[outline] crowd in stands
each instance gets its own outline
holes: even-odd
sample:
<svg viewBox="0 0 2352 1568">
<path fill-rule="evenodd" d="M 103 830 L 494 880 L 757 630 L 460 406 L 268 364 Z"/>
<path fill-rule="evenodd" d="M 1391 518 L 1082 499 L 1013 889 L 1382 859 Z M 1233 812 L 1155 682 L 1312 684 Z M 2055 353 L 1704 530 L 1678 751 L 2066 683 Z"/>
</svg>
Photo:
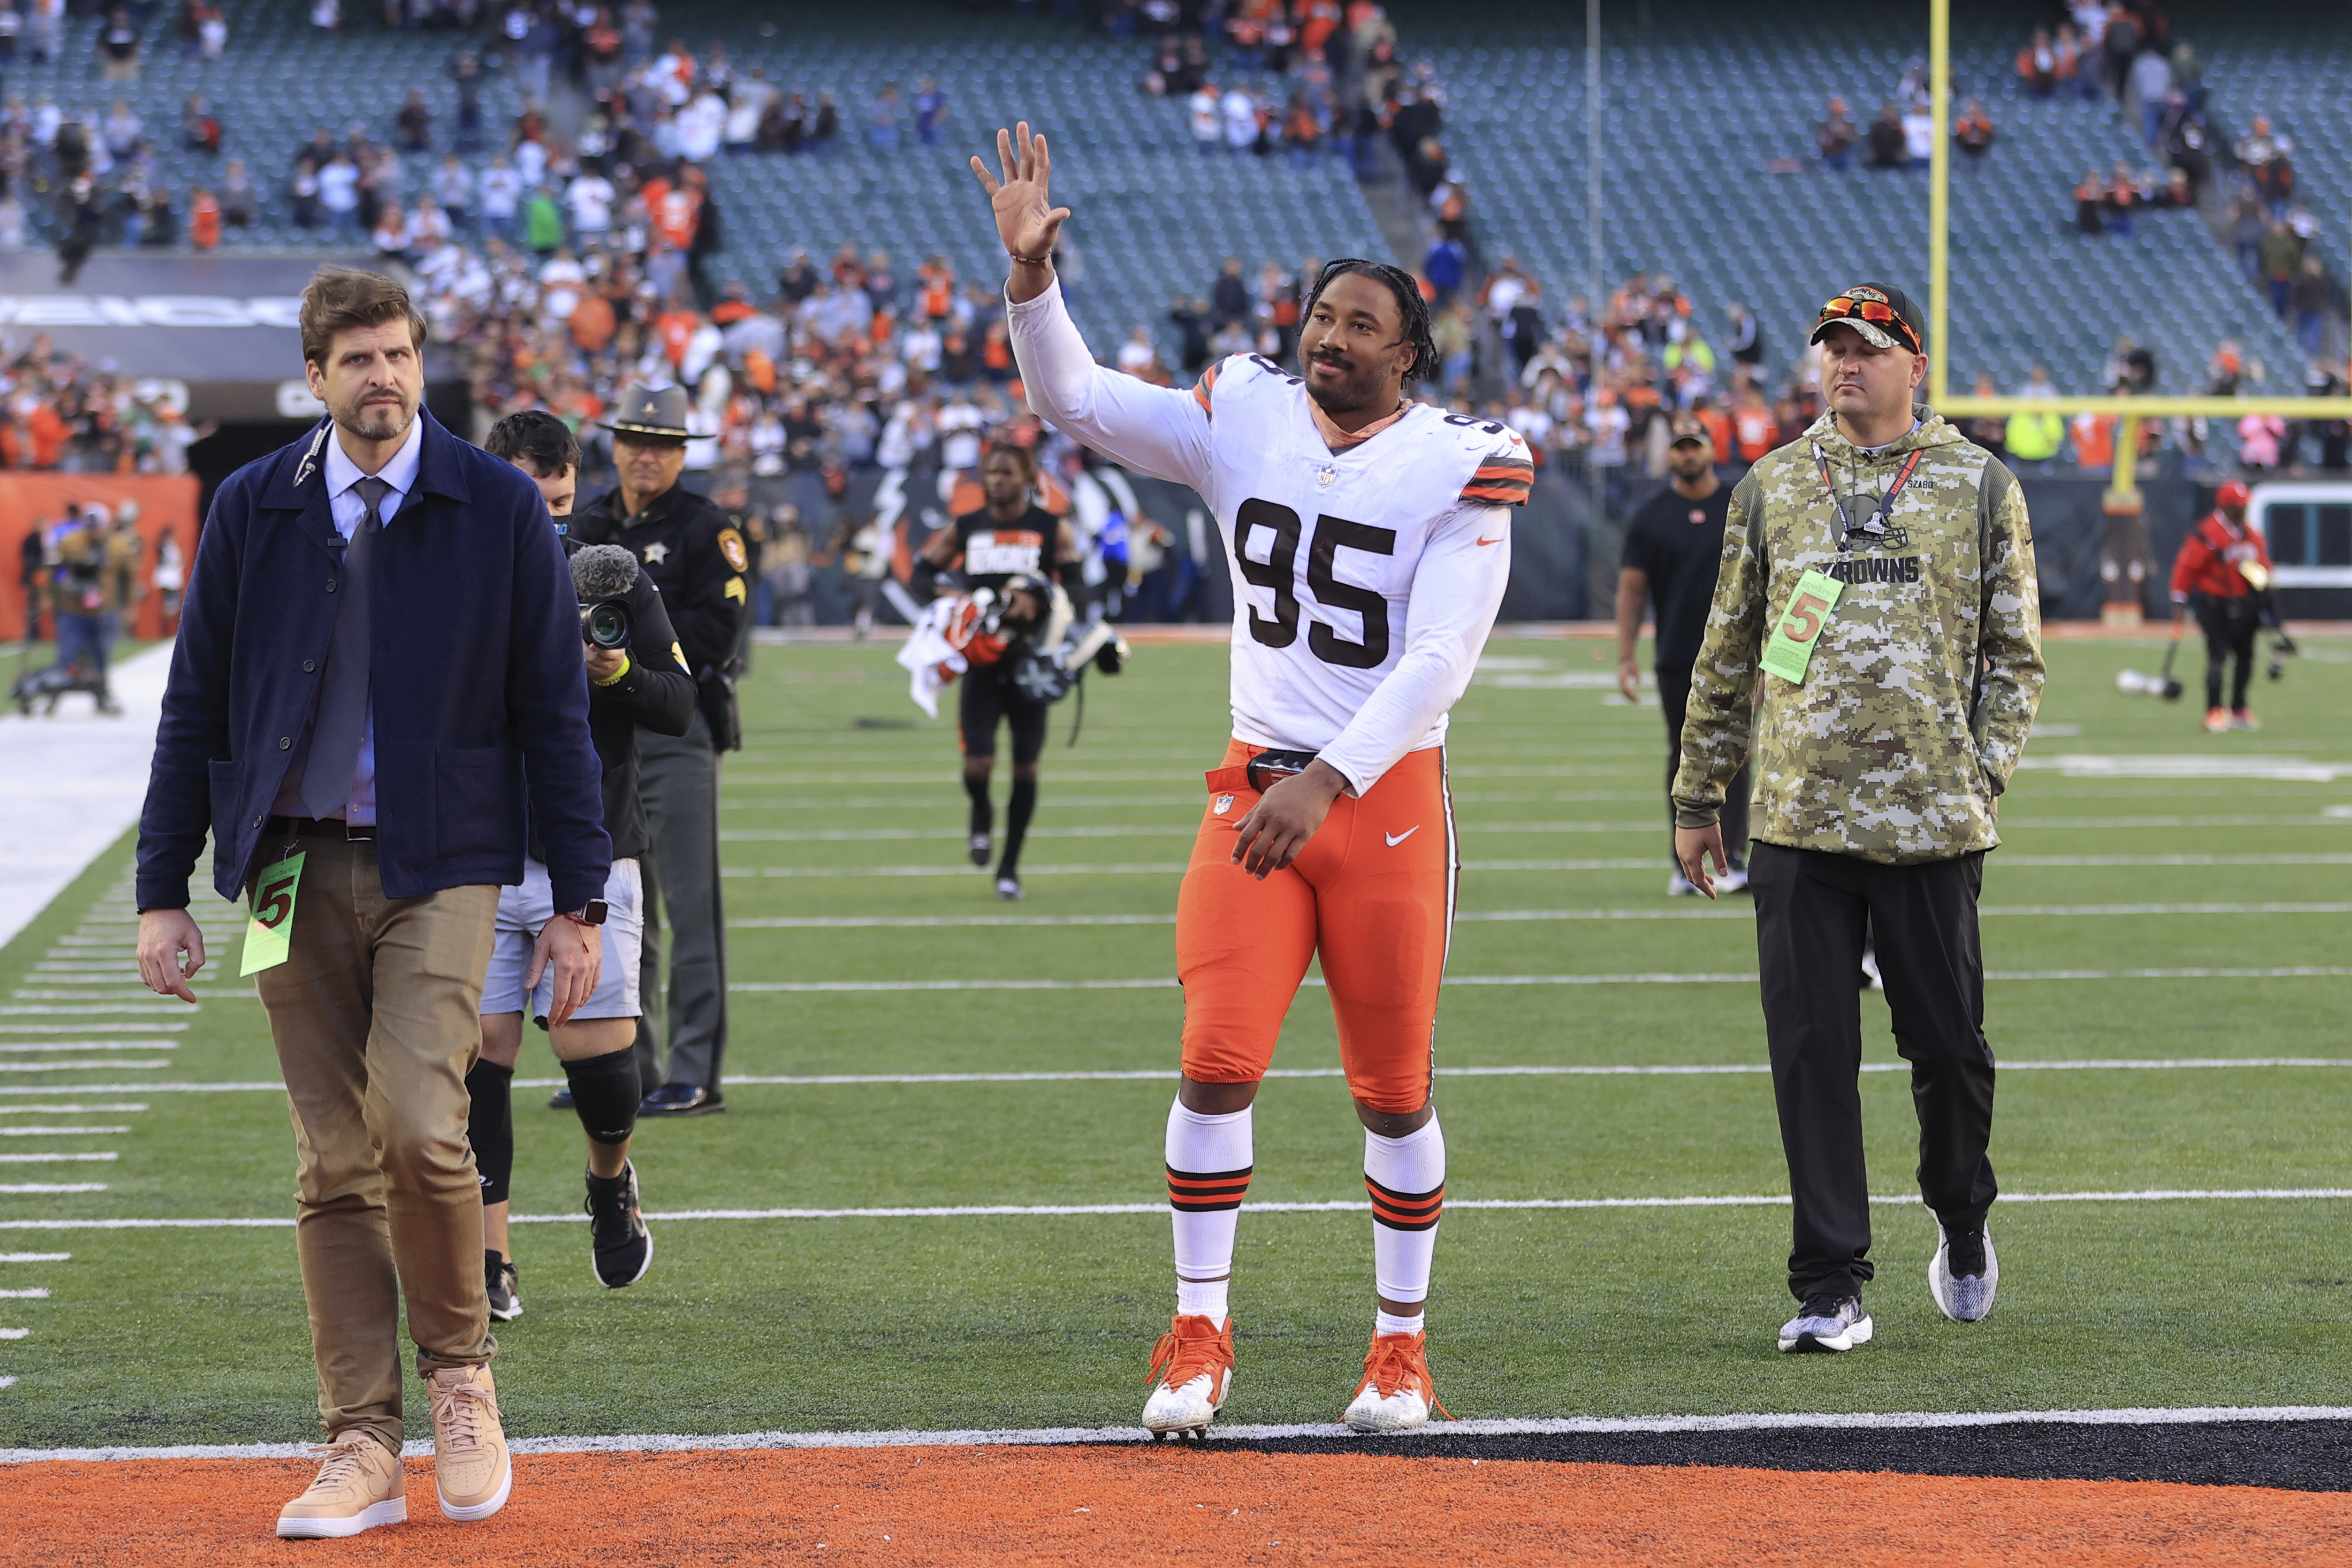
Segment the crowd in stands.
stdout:
<svg viewBox="0 0 2352 1568">
<path fill-rule="evenodd" d="M 173 382 L 131 379 L 94 369 L 79 358 L 58 350 L 47 335 L 37 335 L 21 343 L 0 342 L 0 468 L 87 472 L 178 474 L 188 469 L 187 448 L 207 432 L 186 418 L 185 388 Z"/>
</svg>

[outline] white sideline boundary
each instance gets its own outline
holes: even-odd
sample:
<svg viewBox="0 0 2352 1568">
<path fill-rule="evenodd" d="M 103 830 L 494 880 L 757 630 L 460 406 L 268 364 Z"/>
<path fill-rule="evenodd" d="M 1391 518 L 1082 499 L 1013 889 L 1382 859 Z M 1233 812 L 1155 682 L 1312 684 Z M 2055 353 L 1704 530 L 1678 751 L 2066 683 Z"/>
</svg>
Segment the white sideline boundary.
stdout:
<svg viewBox="0 0 2352 1568">
<path fill-rule="evenodd" d="M 2352 1406 L 2289 1405 L 2261 1407 L 2138 1407 L 1985 1412 L 1779 1413 L 1687 1415 L 1477 1419 L 1432 1425 L 1408 1433 L 1358 1438 L 1340 1423 L 1213 1426 L 1211 1441 L 1244 1442 L 1307 1437 L 1346 1437 L 1369 1444 L 1470 1436 L 1658 1435 L 1805 1431 L 1933 1431 L 2034 1425 L 2093 1427 L 2302 1423 L 2352 1419 Z M 643 1434 L 600 1436 L 509 1437 L 510 1451 L 519 1456 L 560 1454 L 1138 1444 L 1150 1440 L 1139 1426 L 803 1432 L 767 1431 L 719 1435 Z M 316 1458 L 317 1448 L 301 1443 L 0 1449 L 0 1464 L 203 1459 L 300 1459 Z M 404 1458 L 428 1458 L 434 1453 L 430 1441 L 412 1440 L 404 1447 Z"/>
<path fill-rule="evenodd" d="M 719 1209 L 647 1212 L 646 1219 L 661 1222 L 1013 1217 L 1166 1216 L 1165 1199 L 1142 1203 L 1075 1205 L 896 1206 L 856 1208 Z M 1785 1194 L 1735 1194 L 1663 1197 L 1454 1200 L 1446 1205 L 1450 1211 L 1582 1211 L 1786 1206 L 1791 1200 Z M 2209 1201 L 2292 1201 L 2352 1198 L 2352 1188 L 2150 1189 L 2138 1191 L 2000 1194 L 2000 1204 L 2051 1204 Z M 125 1230 L 292 1229 L 293 1216 L 195 1218 L 30 1219 L 0 1221 L 0 1230 Z M 1245 1202 L 1242 1210 L 1255 1214 L 1349 1214 L 1371 1212 L 1369 1202 Z M 585 1224 L 585 1214 L 510 1215 L 509 1224 Z M 1920 1206 L 1924 1201 L 1916 1194 L 1872 1195 L 1871 1204 L 1888 1206 Z"/>
</svg>

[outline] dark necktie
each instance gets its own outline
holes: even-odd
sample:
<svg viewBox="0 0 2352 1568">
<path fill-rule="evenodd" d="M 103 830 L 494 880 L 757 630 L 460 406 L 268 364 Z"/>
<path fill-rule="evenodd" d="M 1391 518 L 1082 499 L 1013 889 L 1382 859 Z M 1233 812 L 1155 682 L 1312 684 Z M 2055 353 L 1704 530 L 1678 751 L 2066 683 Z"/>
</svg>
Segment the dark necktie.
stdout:
<svg viewBox="0 0 2352 1568">
<path fill-rule="evenodd" d="M 371 648 L 371 570 L 375 543 L 383 527 L 378 507 L 392 487 L 380 478 L 364 477 L 354 487 L 365 504 L 364 513 L 346 549 L 338 613 L 300 791 L 303 805 L 312 818 L 325 818 L 343 813 L 352 792 L 369 703 Z"/>
</svg>

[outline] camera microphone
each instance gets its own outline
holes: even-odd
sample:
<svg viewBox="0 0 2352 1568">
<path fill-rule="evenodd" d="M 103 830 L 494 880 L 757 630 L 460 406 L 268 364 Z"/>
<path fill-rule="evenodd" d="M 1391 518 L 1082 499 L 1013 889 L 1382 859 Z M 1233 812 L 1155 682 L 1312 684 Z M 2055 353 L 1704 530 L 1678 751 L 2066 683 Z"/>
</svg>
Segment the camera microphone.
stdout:
<svg viewBox="0 0 2352 1568">
<path fill-rule="evenodd" d="M 569 563 L 579 597 L 583 601 L 625 595 L 639 574 L 638 561 L 630 551 L 615 544 L 587 545 L 573 553 Z"/>
<path fill-rule="evenodd" d="M 624 597 L 638 577 L 639 566 L 635 555 L 624 547 L 604 544 L 585 546 L 571 555 L 570 565 L 580 604 L 583 640 L 593 646 L 607 648 L 626 648 L 635 626 Z"/>
</svg>

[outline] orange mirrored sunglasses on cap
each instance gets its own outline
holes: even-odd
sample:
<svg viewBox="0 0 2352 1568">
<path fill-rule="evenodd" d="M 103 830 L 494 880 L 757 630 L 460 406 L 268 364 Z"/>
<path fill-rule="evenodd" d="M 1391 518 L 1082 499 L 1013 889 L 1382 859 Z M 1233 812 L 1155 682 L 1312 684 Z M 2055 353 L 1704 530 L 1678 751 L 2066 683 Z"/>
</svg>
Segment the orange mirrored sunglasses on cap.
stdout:
<svg viewBox="0 0 2352 1568">
<path fill-rule="evenodd" d="M 1817 326 L 1840 321 L 1858 319 L 1882 328 L 1915 354 L 1922 352 L 1918 336 L 1908 321 L 1885 300 L 1874 296 L 1857 298 L 1850 293 L 1831 299 L 1822 308 L 1817 320 Z"/>
</svg>

